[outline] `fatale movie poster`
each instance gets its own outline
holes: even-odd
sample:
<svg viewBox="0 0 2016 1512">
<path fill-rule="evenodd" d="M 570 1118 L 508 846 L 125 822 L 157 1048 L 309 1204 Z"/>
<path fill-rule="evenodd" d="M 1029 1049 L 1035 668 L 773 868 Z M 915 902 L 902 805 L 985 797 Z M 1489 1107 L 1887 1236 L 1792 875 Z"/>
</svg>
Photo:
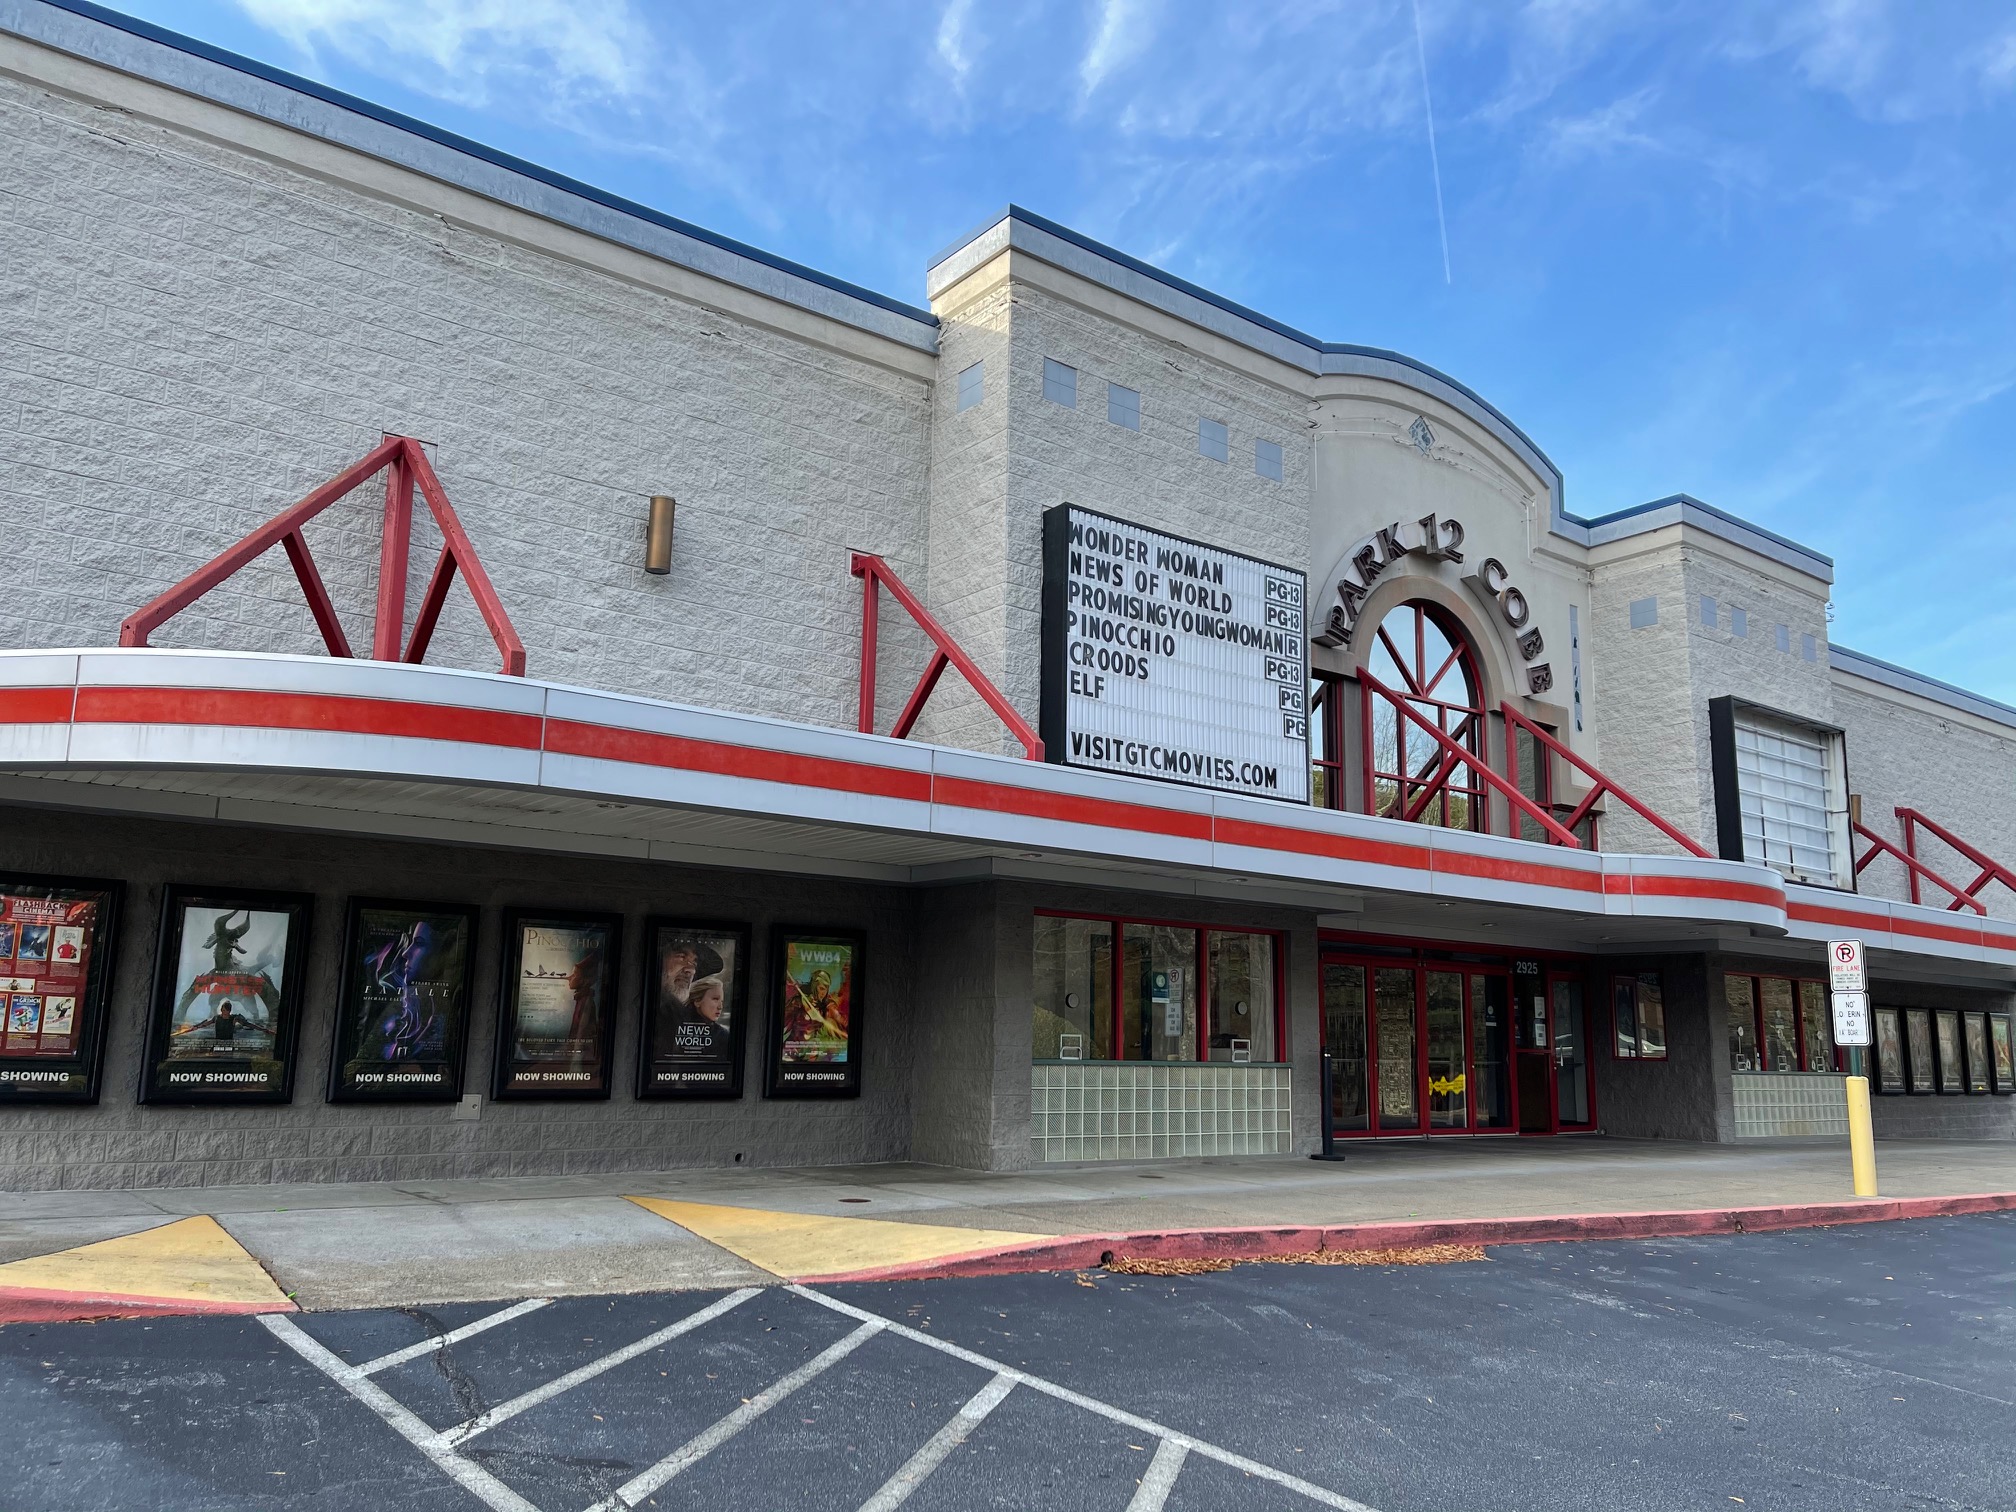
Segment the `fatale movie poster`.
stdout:
<svg viewBox="0 0 2016 1512">
<path fill-rule="evenodd" d="M 772 954 L 778 980 L 772 996 L 770 1046 L 765 1089 L 768 1096 L 850 1097 L 859 1095 L 861 1072 L 861 1017 L 865 995 L 864 938 L 858 932 L 778 929 Z"/>
<path fill-rule="evenodd" d="M 614 915 L 519 911 L 507 914 L 493 1096 L 497 1098 L 604 1098 L 608 1097 L 622 920 Z"/>
<path fill-rule="evenodd" d="M 645 976 L 637 1095 L 642 1098 L 733 1098 L 741 1095 L 751 931 L 744 925 L 693 922 L 661 918 L 648 924 L 644 964 Z"/>
<path fill-rule="evenodd" d="M 279 1103 L 291 1096 L 310 899 L 306 896 L 178 886 L 166 890 L 147 1052 L 143 1067 L 142 1102 Z"/>
<path fill-rule="evenodd" d="M 117 883 L 0 875 L 0 1102 L 95 1102 L 102 1056 L 113 925 L 120 891 Z"/>
<path fill-rule="evenodd" d="M 453 1102 L 461 1096 L 476 918 L 475 908 L 352 899 L 349 906 L 328 1096 L 331 1101 Z"/>
</svg>

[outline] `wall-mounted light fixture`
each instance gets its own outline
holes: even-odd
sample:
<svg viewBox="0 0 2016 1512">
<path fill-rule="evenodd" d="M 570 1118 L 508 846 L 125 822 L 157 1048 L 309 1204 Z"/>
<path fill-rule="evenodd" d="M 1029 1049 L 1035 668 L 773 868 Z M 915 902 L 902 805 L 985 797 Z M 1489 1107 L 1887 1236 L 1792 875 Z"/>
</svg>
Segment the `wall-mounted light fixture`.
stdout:
<svg viewBox="0 0 2016 1512">
<path fill-rule="evenodd" d="M 672 496 L 655 495 L 650 497 L 645 555 L 645 571 L 650 574 L 664 575 L 670 572 L 676 502 Z"/>
</svg>

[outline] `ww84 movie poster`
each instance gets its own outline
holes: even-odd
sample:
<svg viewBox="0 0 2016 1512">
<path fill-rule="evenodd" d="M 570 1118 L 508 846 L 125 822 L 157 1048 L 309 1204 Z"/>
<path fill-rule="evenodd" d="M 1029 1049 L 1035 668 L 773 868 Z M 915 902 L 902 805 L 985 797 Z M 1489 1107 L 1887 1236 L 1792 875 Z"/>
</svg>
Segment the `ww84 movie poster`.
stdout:
<svg viewBox="0 0 2016 1512">
<path fill-rule="evenodd" d="M 771 1007 L 771 1051 L 767 1067 L 765 1095 L 776 1097 L 851 1097 L 859 1095 L 861 1080 L 861 1016 L 865 994 L 864 937 L 857 932 L 778 929 L 772 954 L 778 978 Z"/>
<path fill-rule="evenodd" d="M 475 908 L 352 899 L 349 908 L 328 1095 L 331 1101 L 453 1102 L 461 1096 L 476 918 Z"/>
<path fill-rule="evenodd" d="M 505 961 L 502 975 L 493 1096 L 497 1098 L 608 1098 L 622 919 L 615 915 L 517 911 L 505 915 Z"/>
<path fill-rule="evenodd" d="M 142 1102 L 283 1103 L 290 1100 L 311 899 L 305 895 L 175 886 L 166 890 L 141 1095 Z"/>
</svg>

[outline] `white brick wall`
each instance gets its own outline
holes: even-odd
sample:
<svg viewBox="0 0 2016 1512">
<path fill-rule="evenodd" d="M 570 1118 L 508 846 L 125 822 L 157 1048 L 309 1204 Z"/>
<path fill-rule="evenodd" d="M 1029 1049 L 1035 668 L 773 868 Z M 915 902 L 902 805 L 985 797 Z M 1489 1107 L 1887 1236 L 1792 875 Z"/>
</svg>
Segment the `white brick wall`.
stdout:
<svg viewBox="0 0 2016 1512">
<path fill-rule="evenodd" d="M 931 385 L 915 377 L 489 236 L 481 236 L 221 145 L 0 79 L 0 262 L 0 524 L 14 569 L 0 613 L 0 645 L 111 644 L 121 618 L 395 430 L 422 437 L 540 676 L 719 707 L 852 725 L 860 590 L 846 570 L 850 547 L 880 552 L 911 580 L 923 578 Z M 320 644 L 283 557 L 276 552 L 158 632 L 155 643 L 308 652 Z M 355 645 L 368 647 L 380 492 L 364 489 L 307 531 Z M 640 571 L 644 496 L 657 490 L 681 499 L 673 575 L 650 580 Z M 429 660 L 488 669 L 497 655 L 459 587 Z M 415 605 L 436 544 L 421 531 L 412 566 Z"/>
</svg>

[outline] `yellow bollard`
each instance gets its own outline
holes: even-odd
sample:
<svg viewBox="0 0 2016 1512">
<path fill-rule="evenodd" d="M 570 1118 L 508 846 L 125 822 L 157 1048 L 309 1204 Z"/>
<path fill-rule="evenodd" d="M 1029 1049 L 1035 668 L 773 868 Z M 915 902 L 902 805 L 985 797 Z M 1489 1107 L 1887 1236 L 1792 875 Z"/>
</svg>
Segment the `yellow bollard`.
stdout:
<svg viewBox="0 0 2016 1512">
<path fill-rule="evenodd" d="M 1864 1076 L 1846 1077 L 1845 1085 L 1854 1193 L 1858 1197 L 1873 1197 L 1878 1196 L 1868 1082 Z"/>
</svg>

